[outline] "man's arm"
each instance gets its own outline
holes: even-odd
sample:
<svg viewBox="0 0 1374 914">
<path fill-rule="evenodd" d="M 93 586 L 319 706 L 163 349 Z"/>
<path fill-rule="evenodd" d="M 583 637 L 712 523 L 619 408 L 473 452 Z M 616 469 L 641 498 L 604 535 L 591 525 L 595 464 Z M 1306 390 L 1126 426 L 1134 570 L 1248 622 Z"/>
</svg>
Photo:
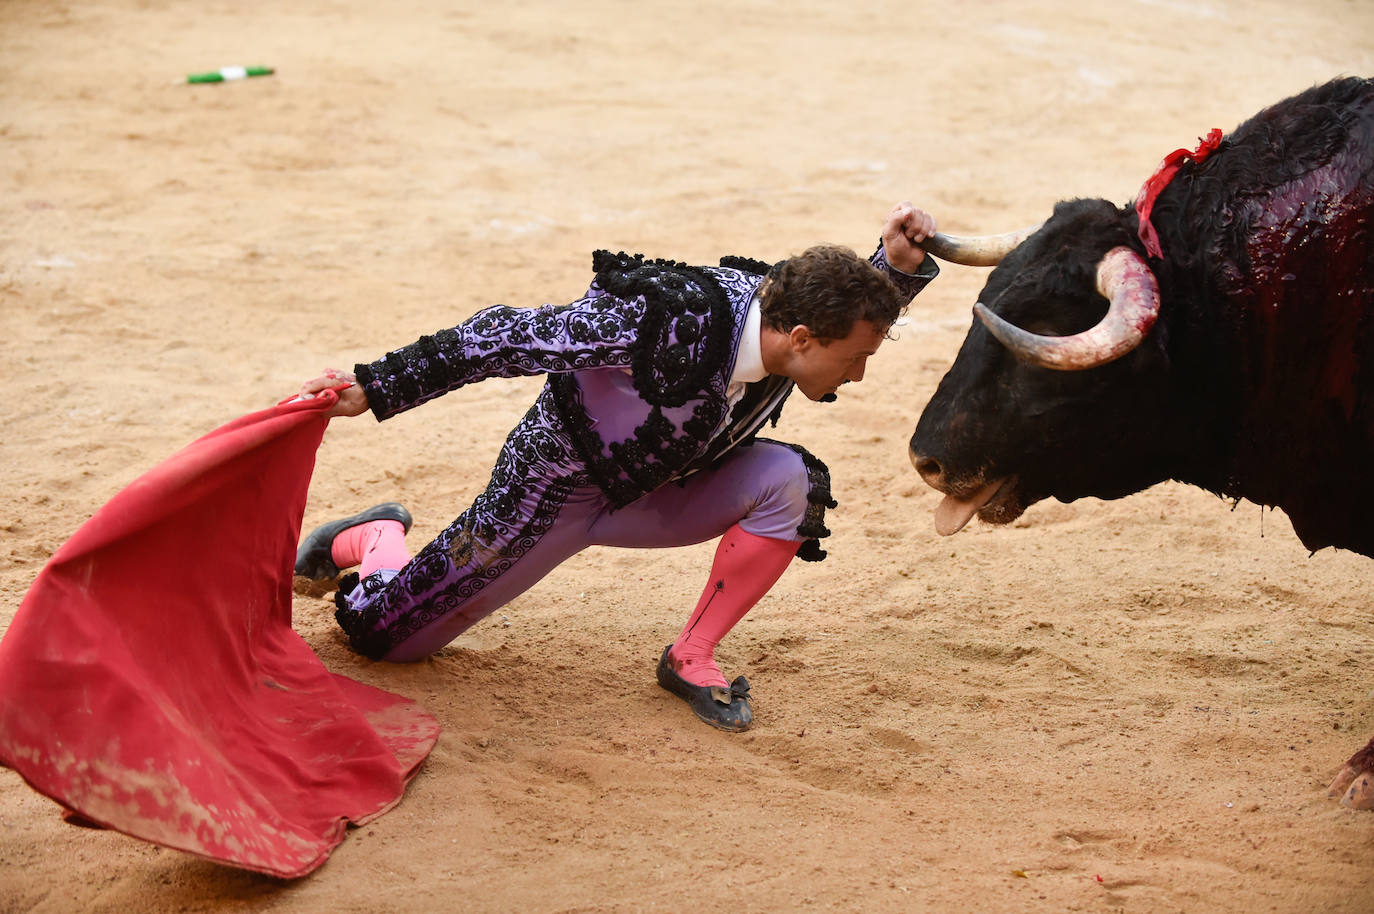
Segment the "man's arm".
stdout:
<svg viewBox="0 0 1374 914">
<path fill-rule="evenodd" d="M 458 325 L 393 351 L 374 362 L 356 365 L 352 374 L 332 369 L 302 385 L 301 396 L 350 383 L 357 385 L 340 391 L 340 402 L 333 411 L 333 415 L 358 415 L 370 409 L 380 421 L 462 386 L 492 377 L 513 377 L 605 367 L 622 367 L 631 364 L 630 348 L 642 318 L 642 301 L 626 302 L 594 287 L 587 297 L 568 305 L 521 309 L 500 305 L 484 309 Z"/>
<path fill-rule="evenodd" d="M 627 302 L 593 288 L 589 296 L 569 305 L 522 309 L 499 305 L 482 310 L 456 327 L 425 337 L 374 362 L 355 366 L 355 372 L 372 411 L 380 421 L 464 385 L 493 377 L 513 377 L 630 365 L 631 349 L 643 311 L 643 302 Z"/>
</svg>

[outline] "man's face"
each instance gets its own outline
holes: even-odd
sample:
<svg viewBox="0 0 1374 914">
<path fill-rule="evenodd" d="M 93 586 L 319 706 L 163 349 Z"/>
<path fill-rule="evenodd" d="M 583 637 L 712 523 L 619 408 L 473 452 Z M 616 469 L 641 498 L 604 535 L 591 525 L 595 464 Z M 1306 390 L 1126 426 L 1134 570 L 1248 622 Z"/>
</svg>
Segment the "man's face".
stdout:
<svg viewBox="0 0 1374 914">
<path fill-rule="evenodd" d="M 856 320 L 848 335 L 840 339 L 824 340 L 811 334 L 804 325 L 793 328 L 788 339 L 792 356 L 787 374 L 807 398 L 818 400 L 835 393 L 839 386 L 850 381 L 857 382 L 864 377 L 867 359 L 877 351 L 885 336 L 869 320 Z"/>
</svg>

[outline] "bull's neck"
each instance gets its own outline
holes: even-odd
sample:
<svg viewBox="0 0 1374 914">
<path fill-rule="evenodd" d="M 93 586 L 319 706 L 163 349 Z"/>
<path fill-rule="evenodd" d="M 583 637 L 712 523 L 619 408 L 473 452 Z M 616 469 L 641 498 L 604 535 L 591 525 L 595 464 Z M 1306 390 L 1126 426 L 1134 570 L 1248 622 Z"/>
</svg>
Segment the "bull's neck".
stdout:
<svg viewBox="0 0 1374 914">
<path fill-rule="evenodd" d="M 1192 296 L 1176 291 L 1177 284 L 1161 274 L 1161 291 L 1164 304 L 1156 331 L 1165 335 L 1168 363 L 1169 405 L 1161 446 L 1169 451 L 1170 476 L 1179 481 L 1196 485 L 1220 495 L 1232 494 L 1235 481 L 1232 469 L 1241 437 L 1238 405 L 1243 397 L 1225 357 L 1219 357 L 1214 343 L 1218 336 L 1213 314 L 1197 306 Z"/>
</svg>

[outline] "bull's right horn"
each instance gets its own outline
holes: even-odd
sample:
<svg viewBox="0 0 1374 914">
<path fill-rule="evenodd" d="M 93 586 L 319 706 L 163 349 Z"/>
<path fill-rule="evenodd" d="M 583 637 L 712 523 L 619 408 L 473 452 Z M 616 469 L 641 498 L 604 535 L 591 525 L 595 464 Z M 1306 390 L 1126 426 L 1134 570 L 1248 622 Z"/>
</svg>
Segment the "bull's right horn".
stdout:
<svg viewBox="0 0 1374 914">
<path fill-rule="evenodd" d="M 921 245 L 926 252 L 942 260 L 968 266 L 994 266 L 1024 240 L 1041 227 L 1041 223 L 1021 230 L 996 235 L 976 236 L 955 236 L 938 232 L 926 240 Z"/>
<path fill-rule="evenodd" d="M 1008 322 L 981 303 L 975 305 L 975 314 L 998 340 L 1017 356 L 1032 363 L 1056 370 L 1085 370 L 1105 364 L 1126 354 L 1140 344 L 1156 322 L 1161 303 L 1158 282 L 1144 259 L 1131 249 L 1123 246 L 1108 251 L 1099 262 L 1097 269 L 1097 291 L 1111 303 L 1108 311 L 1098 324 L 1088 330 L 1069 336 L 1047 336 L 1029 332 Z"/>
</svg>

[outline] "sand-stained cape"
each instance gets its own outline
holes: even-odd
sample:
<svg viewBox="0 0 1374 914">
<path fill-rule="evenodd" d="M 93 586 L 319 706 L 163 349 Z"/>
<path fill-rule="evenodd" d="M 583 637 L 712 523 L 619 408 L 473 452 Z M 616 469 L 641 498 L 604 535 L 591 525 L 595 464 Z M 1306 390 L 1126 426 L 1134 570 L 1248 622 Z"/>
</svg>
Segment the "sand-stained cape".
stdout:
<svg viewBox="0 0 1374 914">
<path fill-rule="evenodd" d="M 30 588 L 0 645 L 0 762 L 16 770 L 33 788 L 61 804 L 76 824 L 100 826 L 241 868 L 291 879 L 318 868 L 343 838 L 348 823 L 362 824 L 391 808 L 438 738 L 438 722 L 409 700 L 329 672 L 291 625 L 292 567 L 314 460 L 335 394 L 285 404 L 240 418 L 206 435 L 121 490 L 55 554 Z"/>
</svg>

